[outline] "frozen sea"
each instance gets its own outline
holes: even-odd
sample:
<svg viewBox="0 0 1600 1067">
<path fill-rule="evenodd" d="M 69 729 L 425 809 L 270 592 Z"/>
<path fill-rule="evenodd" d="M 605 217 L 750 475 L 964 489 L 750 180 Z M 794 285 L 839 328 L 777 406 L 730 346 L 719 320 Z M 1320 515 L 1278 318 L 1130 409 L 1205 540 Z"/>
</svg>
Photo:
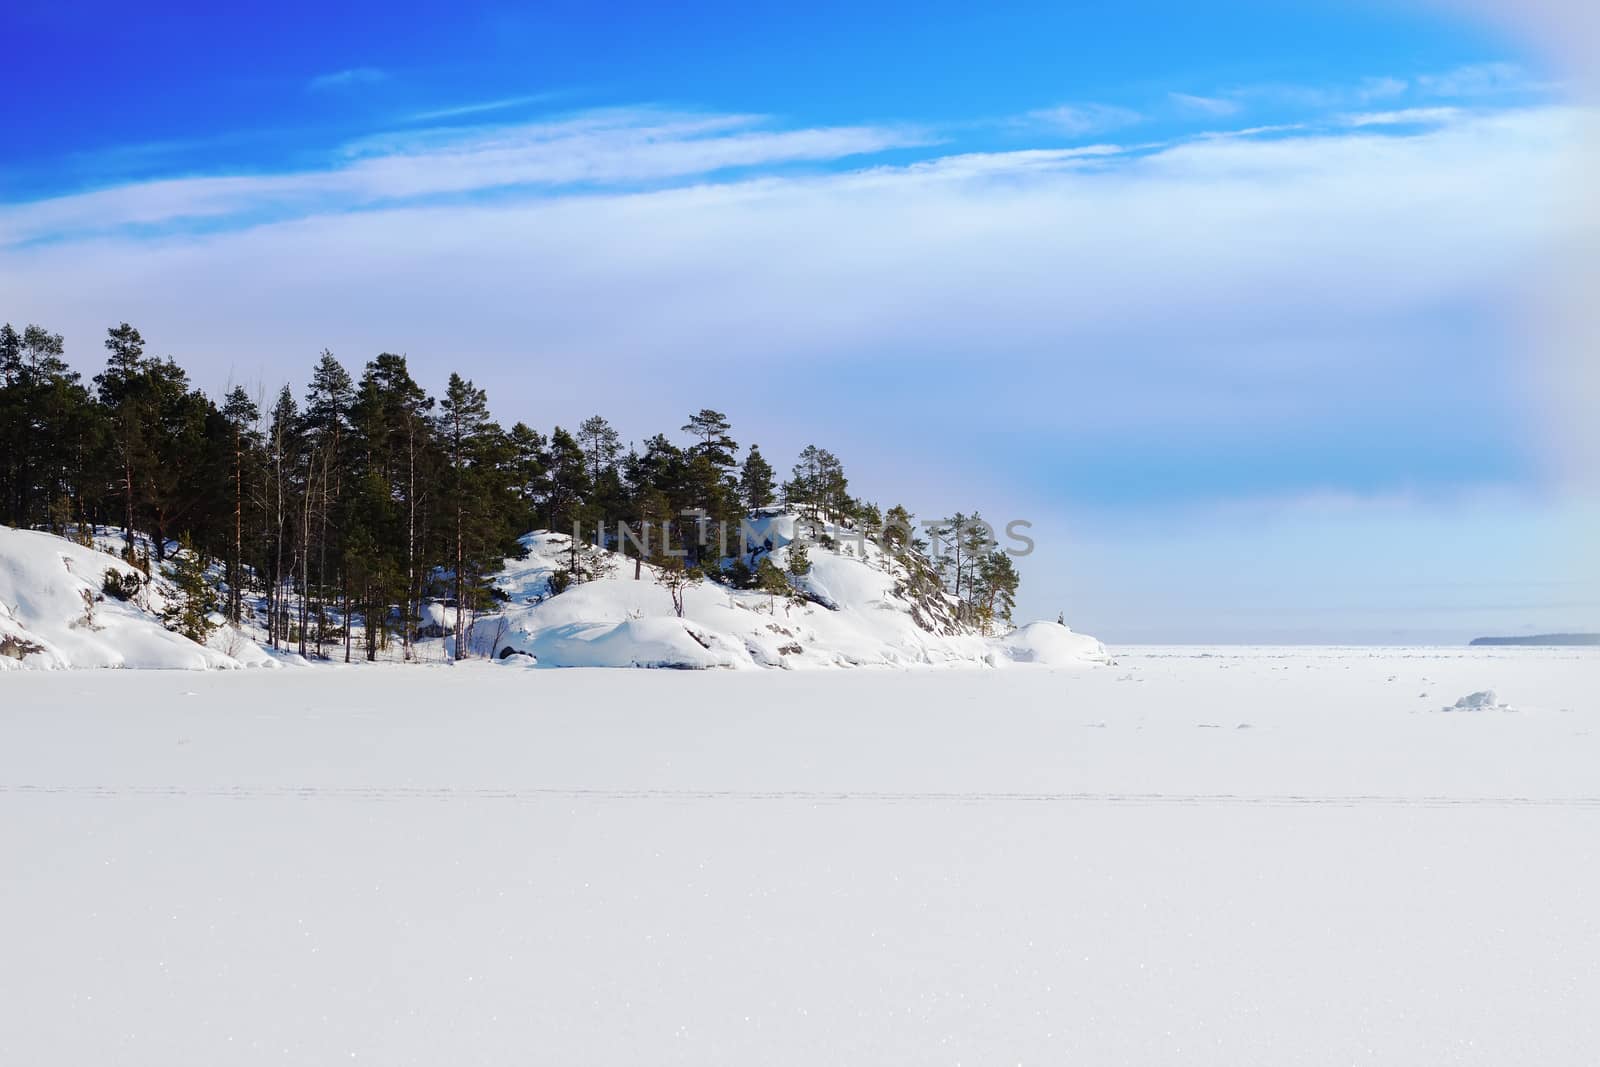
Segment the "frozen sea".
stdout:
<svg viewBox="0 0 1600 1067">
<path fill-rule="evenodd" d="M 230 1064 L 1595 1064 L 1600 1052 L 1600 649 L 1133 648 L 1116 650 L 1116 665 L 1076 669 L 766 672 L 528 671 L 484 664 L 253 672 L 83 671 L 0 675 L 0 1064 Z"/>
</svg>

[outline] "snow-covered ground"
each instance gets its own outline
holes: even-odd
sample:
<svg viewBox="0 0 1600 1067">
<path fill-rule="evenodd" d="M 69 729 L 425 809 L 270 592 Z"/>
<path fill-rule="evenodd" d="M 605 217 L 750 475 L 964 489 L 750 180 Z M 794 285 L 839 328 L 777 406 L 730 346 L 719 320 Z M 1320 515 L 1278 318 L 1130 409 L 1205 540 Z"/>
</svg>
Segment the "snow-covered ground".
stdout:
<svg viewBox="0 0 1600 1067">
<path fill-rule="evenodd" d="M 21 668 L 52 670 L 72 668 L 214 669 L 279 665 L 276 660 L 243 634 L 223 627 L 205 647 L 165 628 L 160 620 L 172 588 L 164 577 L 147 583 L 136 569 L 105 550 L 83 546 L 51 534 L 0 526 L 0 671 Z M 139 590 L 125 601 L 102 592 L 108 571 L 124 576 Z"/>
<path fill-rule="evenodd" d="M 477 621 L 471 641 L 474 652 L 492 656 L 510 649 L 527 653 L 532 664 L 557 667 L 816 668 L 845 667 L 1001 667 L 1023 662 L 1061 667 L 1102 663 L 1107 656 L 1099 641 L 1056 623 L 1032 623 L 1007 634 L 980 635 L 968 627 L 946 625 L 956 602 L 942 593 L 919 597 L 907 588 L 907 565 L 841 527 L 826 523 L 818 530 L 837 539 L 832 548 L 811 544 L 809 572 L 793 581 L 808 599 L 801 601 L 704 581 L 684 590 L 682 616 L 675 613 L 670 593 L 656 581 L 653 569 L 611 552 L 595 552 L 597 578 L 546 600 L 551 575 L 569 563 L 570 538 L 541 531 L 521 538 L 528 557 L 507 561 L 497 583 L 508 599 L 501 611 Z M 784 569 L 799 523 L 794 515 L 776 514 L 757 519 L 751 526 L 756 544 L 771 545 L 771 558 Z"/>
<path fill-rule="evenodd" d="M 515 671 L 488 665 L 266 671 L 9 673 L 0 686 L 0 1062 L 158 1064 L 557 1063 L 1595 1064 L 1600 1055 L 1600 654 L 1594 651 L 1221 649 L 1122 649 L 1114 665 L 1070 670 L 774 672 Z"/>
<path fill-rule="evenodd" d="M 918 589 L 908 565 L 843 527 L 821 523 L 813 532 L 839 537 L 831 547 L 815 544 L 808 573 L 790 579 L 795 596 L 778 595 L 702 580 L 683 590 L 681 612 L 654 569 L 613 552 L 584 547 L 582 557 L 593 578 L 554 595 L 551 580 L 572 562 L 570 537 L 539 531 L 522 537 L 526 558 L 508 559 L 494 581 L 506 599 L 473 618 L 466 642 L 471 656 L 494 658 L 511 667 L 620 667 L 713 669 L 877 667 L 1003 667 L 1018 663 L 1059 667 L 1095 665 L 1108 659 L 1100 642 L 1058 623 L 1037 623 L 985 633 L 955 620 L 956 600 L 940 587 Z M 256 592 L 246 598 L 243 627 L 226 627 L 220 614 L 204 647 L 167 629 L 162 612 L 178 593 L 162 569 L 132 597 L 119 598 L 106 590 L 107 573 L 143 580 L 135 568 L 119 559 L 121 534 L 100 533 L 93 549 L 52 534 L 0 526 L 0 670 L 89 668 L 210 669 L 306 665 L 298 655 L 264 647 L 266 603 Z M 380 658 L 438 664 L 451 660 L 457 609 L 438 600 L 420 606 L 424 636 L 406 646 L 393 634 Z M 769 512 L 750 527 L 763 547 L 755 554 L 786 567 L 797 521 L 794 515 Z M 341 641 L 333 640 L 327 654 L 342 660 Z"/>
</svg>

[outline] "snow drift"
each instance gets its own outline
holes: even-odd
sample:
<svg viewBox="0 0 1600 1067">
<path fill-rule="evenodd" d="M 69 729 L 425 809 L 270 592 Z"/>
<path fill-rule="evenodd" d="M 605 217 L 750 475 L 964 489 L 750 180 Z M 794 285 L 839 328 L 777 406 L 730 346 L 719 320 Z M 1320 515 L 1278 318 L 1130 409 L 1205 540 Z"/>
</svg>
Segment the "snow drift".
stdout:
<svg viewBox="0 0 1600 1067">
<path fill-rule="evenodd" d="M 107 571 L 132 581 L 143 577 L 135 568 L 109 554 L 51 534 L 0 526 L 0 670 L 100 667 L 203 669 L 277 664 L 256 644 L 242 637 L 231 639 L 226 631 L 213 636 L 214 647 L 203 646 L 165 628 L 160 619 L 169 586 L 159 577 L 126 602 L 103 593 Z"/>
</svg>

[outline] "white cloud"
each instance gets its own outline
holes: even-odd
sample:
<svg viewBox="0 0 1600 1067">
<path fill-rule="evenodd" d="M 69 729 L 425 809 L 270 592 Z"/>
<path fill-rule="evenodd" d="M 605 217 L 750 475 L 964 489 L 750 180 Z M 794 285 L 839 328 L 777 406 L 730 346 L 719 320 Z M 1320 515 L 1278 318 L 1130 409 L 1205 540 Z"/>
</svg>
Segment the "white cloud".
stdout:
<svg viewBox="0 0 1600 1067">
<path fill-rule="evenodd" d="M 1361 113 L 1342 116 L 1344 124 L 1354 127 L 1372 127 L 1406 125 L 1435 125 L 1449 122 L 1459 117 L 1461 113 L 1460 109 L 1451 107 L 1433 107 L 1429 108 L 1413 108 L 1390 111 Z"/>
<path fill-rule="evenodd" d="M 388 80 L 388 74 L 380 69 L 372 67 L 355 67 L 328 73 L 313 77 L 307 84 L 307 91 L 317 92 L 378 83 Z"/>
<path fill-rule="evenodd" d="M 1410 88 L 1410 84 L 1407 80 L 1386 76 L 1384 77 L 1371 77 L 1364 79 L 1355 91 L 1355 95 L 1363 102 L 1394 98 L 1405 94 Z"/>
<path fill-rule="evenodd" d="M 485 114 L 546 102 L 559 97 L 560 93 L 537 93 L 503 98 L 420 111 L 407 116 L 408 121 L 427 122 Z"/>
<path fill-rule="evenodd" d="M 599 360 L 616 376 L 647 376 L 668 361 L 683 373 L 647 396 L 618 397 L 620 407 L 684 401 L 712 375 L 719 392 L 772 395 L 754 410 L 785 410 L 781 376 L 719 375 L 747 362 L 821 361 L 845 376 L 899 361 L 932 360 L 953 369 L 920 385 L 924 368 L 893 380 L 928 411 L 965 408 L 963 376 L 993 372 L 993 407 L 1014 430 L 1217 428 L 1245 415 L 1277 426 L 1381 410 L 1487 420 L 1502 396 L 1461 353 L 1451 315 L 1417 310 L 1506 303 L 1558 222 L 1539 208 L 1569 142 L 1572 113 L 1542 109 L 1458 119 L 1404 135 L 1355 131 L 1275 139 L 1223 138 L 1128 154 L 1113 148 L 987 153 L 842 174 L 772 177 L 642 192 L 552 195 L 326 214 L 205 236 L 106 237 L 0 251 L 0 285 L 12 314 L 65 330 L 81 354 L 110 321 L 137 320 L 154 344 L 195 365 L 212 387 L 233 367 L 275 378 L 286 354 L 332 346 L 356 361 L 385 346 L 411 351 L 424 375 L 441 375 L 459 356 L 500 396 L 509 416 L 550 421 L 582 386 L 541 375 L 539 400 L 527 394 L 524 364 Z M 718 147 L 716 159 L 771 157 L 773 145 Z M 377 189 L 412 189 L 408 170 L 361 178 Z M 844 427 L 860 406 L 806 416 Z M 669 156 L 694 155 L 711 149 L 669 141 Z"/>
<path fill-rule="evenodd" d="M 1180 110 L 1189 114 L 1213 117 L 1226 117 L 1239 113 L 1242 105 L 1236 100 L 1220 97 L 1210 97 L 1174 92 L 1168 96 Z"/>
<path fill-rule="evenodd" d="M 555 121 L 498 127 L 421 131 L 370 138 L 349 147 L 342 163 L 325 169 L 266 175 L 205 177 L 160 180 L 0 208 L 0 245 L 136 225 L 350 209 L 389 201 L 517 187 L 549 188 L 581 184 L 612 185 L 682 179 L 733 168 L 835 159 L 928 142 L 927 136 L 917 131 L 862 126 L 768 131 L 752 116 L 696 116 L 636 110 L 614 110 Z"/>
<path fill-rule="evenodd" d="M 1369 76 L 1356 83 L 1312 85 L 1274 83 L 1236 86 L 1216 95 L 1215 99 L 1240 104 L 1266 104 L 1318 111 L 1369 106 L 1382 101 L 1398 101 L 1403 97 L 1420 95 L 1438 98 L 1468 98 L 1538 91 L 1551 87 L 1535 82 L 1520 66 L 1505 62 L 1466 65 L 1447 71 L 1406 78 L 1390 76 Z"/>
<path fill-rule="evenodd" d="M 1075 136 L 1100 133 L 1133 125 L 1143 121 L 1144 115 L 1134 110 L 1119 106 L 1089 103 L 1085 104 L 1066 104 L 1032 111 L 1023 116 L 1023 123 Z"/>
<path fill-rule="evenodd" d="M 1464 66 L 1441 74 L 1419 76 L 1416 80 L 1417 87 L 1428 94 L 1445 97 L 1475 97 L 1523 91 L 1533 87 L 1531 80 L 1522 68 L 1514 64 L 1503 62 L 1496 62 Z"/>
</svg>

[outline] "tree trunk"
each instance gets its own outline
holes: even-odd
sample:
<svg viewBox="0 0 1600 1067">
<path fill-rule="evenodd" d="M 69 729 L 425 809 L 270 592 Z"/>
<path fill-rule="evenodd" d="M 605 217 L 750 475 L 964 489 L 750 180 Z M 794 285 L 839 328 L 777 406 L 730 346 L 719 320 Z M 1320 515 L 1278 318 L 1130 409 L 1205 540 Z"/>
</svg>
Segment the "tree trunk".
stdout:
<svg viewBox="0 0 1600 1067">
<path fill-rule="evenodd" d="M 236 428 L 235 437 L 236 480 L 235 489 L 235 529 L 234 548 L 230 578 L 229 617 L 236 627 L 241 622 L 241 597 L 240 584 L 242 577 L 242 435 Z"/>
<path fill-rule="evenodd" d="M 454 659 L 459 660 L 464 658 L 462 646 L 464 609 L 462 573 L 464 561 L 463 538 L 463 519 L 458 486 L 458 498 L 456 510 L 456 555 L 454 580 L 455 618 L 454 628 L 455 642 Z"/>
<path fill-rule="evenodd" d="M 349 664 L 351 656 L 351 642 L 352 624 L 350 595 L 348 574 L 347 570 L 341 574 L 343 609 L 343 622 L 345 631 L 344 650 L 344 662 Z"/>
<path fill-rule="evenodd" d="M 134 479 L 131 459 L 125 454 L 124 462 L 125 474 L 124 482 L 125 486 L 125 532 L 126 552 L 129 562 L 133 562 L 136 557 L 134 526 Z"/>
<path fill-rule="evenodd" d="M 408 473 L 407 502 L 408 523 L 407 544 L 407 584 L 401 622 L 402 628 L 403 658 L 408 663 L 412 658 L 410 622 L 413 616 L 412 601 L 416 587 L 416 552 L 415 439 L 414 416 L 408 419 Z"/>
</svg>

